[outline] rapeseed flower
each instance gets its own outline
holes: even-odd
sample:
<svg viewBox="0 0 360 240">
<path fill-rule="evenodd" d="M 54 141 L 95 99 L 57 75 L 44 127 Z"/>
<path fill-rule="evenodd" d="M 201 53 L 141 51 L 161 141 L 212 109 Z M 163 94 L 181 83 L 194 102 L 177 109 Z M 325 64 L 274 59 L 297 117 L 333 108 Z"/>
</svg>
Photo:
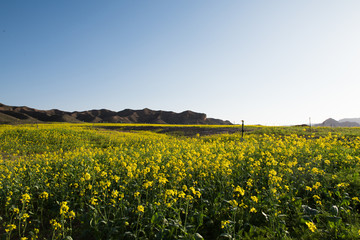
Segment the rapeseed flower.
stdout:
<svg viewBox="0 0 360 240">
<path fill-rule="evenodd" d="M 39 196 L 40 199 L 46 199 L 44 200 L 48 199 L 49 195 L 45 190 L 44 192 L 42 192 Z"/>
<path fill-rule="evenodd" d="M 50 222 L 51 226 L 55 229 L 53 230 L 61 229 L 62 225 L 61 227 L 61 224 L 56 221 L 56 219 L 51 219 Z"/>
<path fill-rule="evenodd" d="M 31 198 L 29 194 L 27 193 L 26 193 L 22 195 L 21 202 L 24 203 L 29 203 Z"/>
<path fill-rule="evenodd" d="M 142 205 L 138 205 L 137 208 L 137 212 L 143 213 L 144 211 L 144 207 Z"/>
<path fill-rule="evenodd" d="M 245 194 L 245 190 L 239 186 L 238 186 L 234 189 L 234 193 L 238 196 L 241 196 L 239 195 L 244 196 Z"/>
<path fill-rule="evenodd" d="M 69 210 L 69 206 L 68 206 L 66 201 L 64 202 L 62 202 L 60 206 L 60 215 L 65 215 L 68 211 Z"/>
<path fill-rule="evenodd" d="M 7 224 L 5 230 L 6 232 L 10 232 L 16 229 L 16 225 L 14 224 Z"/>
<path fill-rule="evenodd" d="M 257 212 L 256 208 L 253 207 L 250 209 L 250 213 L 256 213 Z"/>
<path fill-rule="evenodd" d="M 20 208 L 13 208 L 13 212 L 16 214 L 18 214 L 20 210 L 18 209 Z"/>
<path fill-rule="evenodd" d="M 230 200 L 229 202 L 232 207 L 237 207 L 239 205 L 236 200 Z"/>
<path fill-rule="evenodd" d="M 306 224 L 308 227 L 310 231 L 315 232 L 316 229 L 317 231 L 317 229 L 316 225 L 312 222 L 308 222 L 310 221 L 306 222 Z"/>
<path fill-rule="evenodd" d="M 228 220 L 224 220 L 226 221 L 221 221 L 221 227 L 222 229 L 225 228 L 229 223 L 230 225 L 230 221 Z M 360 230 L 359 229 L 359 231 L 360 231 Z"/>
<path fill-rule="evenodd" d="M 258 198 L 255 196 L 251 196 L 252 202 L 253 200 L 256 204 L 258 202 Z"/>
<path fill-rule="evenodd" d="M 87 182 L 88 181 L 91 180 L 91 175 L 89 173 L 85 173 L 84 178 Z"/>
</svg>

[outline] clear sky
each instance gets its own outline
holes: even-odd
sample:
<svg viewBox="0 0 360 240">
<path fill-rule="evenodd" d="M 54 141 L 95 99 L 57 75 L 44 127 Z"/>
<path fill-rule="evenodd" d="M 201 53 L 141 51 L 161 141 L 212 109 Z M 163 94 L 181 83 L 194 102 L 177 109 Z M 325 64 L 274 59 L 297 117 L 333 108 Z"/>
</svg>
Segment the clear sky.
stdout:
<svg viewBox="0 0 360 240">
<path fill-rule="evenodd" d="M 105 108 L 115 111 L 146 108 L 179 112 L 186 110 L 206 113 L 208 117 L 218 118 L 237 123 L 244 119 L 246 124 L 285 125 L 308 123 L 310 116 L 313 123 L 321 122 L 330 117 L 337 119 L 348 117 L 360 117 L 360 0 L 303 0 L 299 1 L 279 0 L 253 0 L 249 1 L 233 0 L 220 1 L 202 0 L 125 0 L 75 0 L 54 1 L 42 0 L 0 0 L 0 102 L 7 105 L 26 106 L 46 110 L 55 108 L 67 111 L 76 111 Z"/>
</svg>

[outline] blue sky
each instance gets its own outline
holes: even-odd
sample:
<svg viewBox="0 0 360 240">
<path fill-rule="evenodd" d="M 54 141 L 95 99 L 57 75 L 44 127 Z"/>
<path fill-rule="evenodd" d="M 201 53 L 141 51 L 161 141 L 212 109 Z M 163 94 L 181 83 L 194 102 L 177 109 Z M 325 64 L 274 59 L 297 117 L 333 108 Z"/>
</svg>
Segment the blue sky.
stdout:
<svg viewBox="0 0 360 240">
<path fill-rule="evenodd" d="M 321 122 L 330 117 L 337 119 L 348 117 L 360 117 L 360 103 L 358 95 L 360 84 L 360 1 L 309 0 L 297 1 L 276 0 L 272 1 L 261 0 L 247 1 L 234 0 L 220 1 L 191 0 L 115 1 L 71 0 L 59 1 L 35 0 L 30 1 L 2 0 L 0 4 L 0 102 L 9 105 L 34 107 L 40 109 L 59 109 L 69 111 L 107 108 L 118 112 L 126 108 L 137 109 L 146 108 L 179 112 L 186 110 L 206 113 L 209 117 L 225 119 L 239 124 L 243 118 L 247 124 L 284 125 L 307 123 L 310 116 L 313 122 Z"/>
</svg>

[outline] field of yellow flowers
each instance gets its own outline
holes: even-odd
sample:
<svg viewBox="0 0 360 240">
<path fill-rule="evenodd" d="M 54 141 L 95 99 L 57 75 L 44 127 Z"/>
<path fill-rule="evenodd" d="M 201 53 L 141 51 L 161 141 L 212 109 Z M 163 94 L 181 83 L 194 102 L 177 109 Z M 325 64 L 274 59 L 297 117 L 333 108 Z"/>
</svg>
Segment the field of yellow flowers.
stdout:
<svg viewBox="0 0 360 240">
<path fill-rule="evenodd" d="M 322 134 L 311 133 L 306 129 L 294 133 L 285 129 L 264 129 L 247 134 L 242 138 L 240 134 L 185 137 L 148 132 L 125 132 L 104 130 L 83 124 L 45 124 L 41 125 L 0 126 L 0 239 L 226 239 L 360 239 L 360 138 L 348 130 Z"/>
</svg>

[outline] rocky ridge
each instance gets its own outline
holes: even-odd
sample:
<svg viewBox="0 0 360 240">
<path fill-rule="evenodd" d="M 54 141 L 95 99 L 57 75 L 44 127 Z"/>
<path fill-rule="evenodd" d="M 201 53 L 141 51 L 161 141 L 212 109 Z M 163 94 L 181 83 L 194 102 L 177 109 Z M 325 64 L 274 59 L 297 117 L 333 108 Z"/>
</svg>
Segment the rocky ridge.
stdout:
<svg viewBox="0 0 360 240">
<path fill-rule="evenodd" d="M 40 110 L 23 106 L 8 106 L 0 103 L 0 123 L 7 124 L 33 123 L 50 122 L 63 122 L 78 123 L 82 122 L 95 123 L 138 123 L 161 124 L 194 124 L 227 125 L 231 125 L 231 122 L 212 118 L 207 118 L 206 114 L 193 112 L 188 110 L 180 113 L 176 113 L 171 111 L 153 110 L 147 108 L 140 110 L 125 109 L 117 112 L 105 109 L 96 110 L 67 112 L 56 109 L 48 110 Z"/>
</svg>

